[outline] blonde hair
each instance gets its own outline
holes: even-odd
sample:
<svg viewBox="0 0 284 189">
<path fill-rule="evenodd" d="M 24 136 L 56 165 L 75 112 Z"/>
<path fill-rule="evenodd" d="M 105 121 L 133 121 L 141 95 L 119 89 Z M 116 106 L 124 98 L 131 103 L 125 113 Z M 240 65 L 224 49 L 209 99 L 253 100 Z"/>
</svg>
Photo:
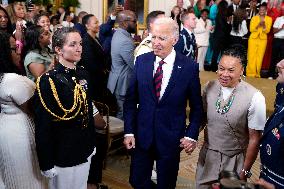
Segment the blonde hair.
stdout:
<svg viewBox="0 0 284 189">
<path fill-rule="evenodd" d="M 11 22 L 13 25 L 16 21 L 16 16 L 14 7 L 17 5 L 23 6 L 26 13 L 26 9 L 25 4 L 24 2 L 15 2 L 11 4 L 7 7 L 6 8 L 8 14 L 11 20 Z"/>
</svg>

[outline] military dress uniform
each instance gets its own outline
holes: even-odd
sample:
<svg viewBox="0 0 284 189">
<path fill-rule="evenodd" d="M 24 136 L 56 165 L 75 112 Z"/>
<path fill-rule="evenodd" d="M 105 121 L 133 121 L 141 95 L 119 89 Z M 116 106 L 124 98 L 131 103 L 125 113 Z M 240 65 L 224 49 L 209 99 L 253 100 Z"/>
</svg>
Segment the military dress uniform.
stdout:
<svg viewBox="0 0 284 189">
<path fill-rule="evenodd" d="M 58 64 L 55 68 L 39 77 L 36 83 L 37 87 L 34 100 L 35 114 L 35 137 L 38 157 L 40 168 L 43 172 L 50 170 L 53 168 L 58 169 L 62 168 L 77 167 L 86 163 L 88 163 L 95 149 L 95 139 L 94 141 L 95 130 L 93 116 L 93 106 L 88 91 L 88 75 L 84 68 L 77 65 L 75 69 L 65 68 L 62 64 Z M 87 186 L 87 180 L 89 169 L 89 163 L 77 178 L 72 180 L 72 186 L 68 186 L 65 182 L 66 187 L 61 187 L 57 184 L 54 188 L 74 188 L 78 189 Z M 79 182 L 84 184 L 78 185 L 75 184 Z M 60 177 L 60 172 L 57 173 Z M 85 181 L 79 179 L 85 179 Z"/>
<path fill-rule="evenodd" d="M 271 117 L 268 120 L 265 127 L 260 147 L 261 169 L 260 177 L 269 182 L 275 185 L 276 189 L 284 189 L 284 102 L 284 84 L 278 84 L 276 88 L 277 92 L 275 103 L 275 110 Z"/>
</svg>

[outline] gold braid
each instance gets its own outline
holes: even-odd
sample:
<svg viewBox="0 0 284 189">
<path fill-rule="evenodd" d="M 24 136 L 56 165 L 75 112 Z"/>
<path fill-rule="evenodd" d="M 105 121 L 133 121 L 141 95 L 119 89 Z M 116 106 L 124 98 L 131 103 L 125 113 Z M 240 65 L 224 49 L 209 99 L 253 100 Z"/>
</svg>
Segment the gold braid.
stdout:
<svg viewBox="0 0 284 189">
<path fill-rule="evenodd" d="M 45 103 L 42 96 L 40 89 L 40 81 L 41 77 L 39 77 L 36 82 L 36 85 L 39 97 L 41 102 L 43 106 L 46 110 L 48 112 L 53 116 L 59 120 L 64 120 L 64 121 L 73 119 L 78 115 L 81 110 L 83 103 L 84 109 L 84 114 L 81 112 L 81 115 L 84 115 L 83 118 L 84 127 L 87 126 L 86 123 L 84 123 L 88 116 L 88 108 L 87 97 L 86 93 L 81 85 L 77 83 L 75 78 L 72 77 L 72 78 L 76 85 L 75 84 L 74 91 L 74 101 L 73 105 L 69 110 L 63 107 L 63 106 L 60 100 L 54 83 L 52 79 L 49 76 L 49 81 L 51 89 L 53 93 L 53 95 L 58 105 L 62 110 L 64 113 L 64 115 L 62 116 L 57 115 L 50 110 Z M 77 108 L 78 108 L 74 115 L 68 117 L 68 114 L 72 114 L 75 110 Z"/>
</svg>

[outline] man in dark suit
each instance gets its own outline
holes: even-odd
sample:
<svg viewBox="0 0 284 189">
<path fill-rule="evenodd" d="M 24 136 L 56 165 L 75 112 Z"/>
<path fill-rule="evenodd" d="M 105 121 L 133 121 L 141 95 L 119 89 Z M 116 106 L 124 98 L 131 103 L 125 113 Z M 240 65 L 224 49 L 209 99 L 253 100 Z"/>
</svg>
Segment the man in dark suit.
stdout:
<svg viewBox="0 0 284 189">
<path fill-rule="evenodd" d="M 188 57 L 190 57 L 194 60 L 196 60 L 197 50 L 196 40 L 193 31 L 195 29 L 197 21 L 196 22 L 196 17 L 194 13 L 189 12 L 185 11 L 181 16 L 181 21 L 183 24 L 183 30 L 180 32 L 179 39 L 175 46 L 175 50 L 179 52 Z"/>
<path fill-rule="evenodd" d="M 284 80 L 284 59 L 276 65 L 279 72 L 278 75 L 277 80 L 279 83 L 277 86 L 277 94 L 276 99 L 275 110 L 271 117 L 268 120 L 265 126 L 263 136 L 261 140 L 260 151 L 260 155 L 262 166 L 260 177 L 266 181 L 270 183 L 274 184 L 276 189 L 279 189 L 284 187 L 284 145 L 284 106 L 283 102 L 284 94 L 284 86 L 283 88 Z"/>
<path fill-rule="evenodd" d="M 228 16 L 233 16 L 234 12 L 240 7 L 241 1 L 239 0 L 232 0 L 232 4 L 228 6 Z"/>
<path fill-rule="evenodd" d="M 128 89 L 124 106 L 125 134 L 124 143 L 127 149 L 132 149 L 131 154 L 131 161 L 130 182 L 135 189 L 152 189 L 151 175 L 154 160 L 156 160 L 157 176 L 157 189 L 174 189 L 175 187 L 179 167 L 180 153 L 182 148 L 190 150 L 191 152 L 195 149 L 201 120 L 202 110 L 201 90 L 199 76 L 198 65 L 190 59 L 176 51 L 173 48 L 178 39 L 179 32 L 177 23 L 170 18 L 159 18 L 155 21 L 151 30 L 153 51 L 137 57 L 135 64 L 134 76 L 132 78 Z M 186 128 L 186 108 L 188 99 L 190 102 L 191 111 L 189 117 L 190 125 Z"/>
</svg>

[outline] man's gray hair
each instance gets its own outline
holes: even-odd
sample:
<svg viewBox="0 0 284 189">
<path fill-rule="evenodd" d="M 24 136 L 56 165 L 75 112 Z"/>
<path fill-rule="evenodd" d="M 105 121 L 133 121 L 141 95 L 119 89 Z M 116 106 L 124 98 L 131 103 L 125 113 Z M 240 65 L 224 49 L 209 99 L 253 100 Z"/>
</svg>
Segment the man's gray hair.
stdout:
<svg viewBox="0 0 284 189">
<path fill-rule="evenodd" d="M 171 32 L 174 38 L 176 38 L 178 41 L 179 35 L 179 28 L 177 22 L 172 19 L 173 18 L 165 17 L 160 17 L 162 18 L 158 18 L 154 21 L 153 25 L 166 25 L 170 28 L 168 29 L 172 31 Z"/>
</svg>

